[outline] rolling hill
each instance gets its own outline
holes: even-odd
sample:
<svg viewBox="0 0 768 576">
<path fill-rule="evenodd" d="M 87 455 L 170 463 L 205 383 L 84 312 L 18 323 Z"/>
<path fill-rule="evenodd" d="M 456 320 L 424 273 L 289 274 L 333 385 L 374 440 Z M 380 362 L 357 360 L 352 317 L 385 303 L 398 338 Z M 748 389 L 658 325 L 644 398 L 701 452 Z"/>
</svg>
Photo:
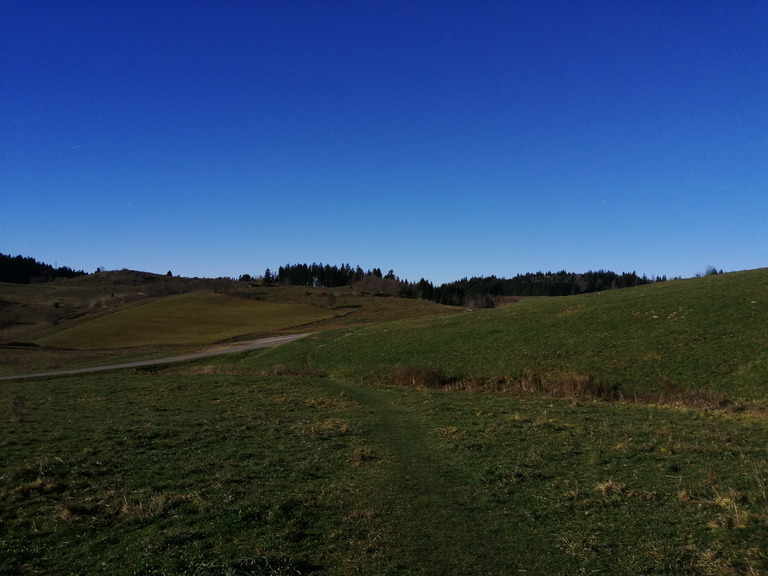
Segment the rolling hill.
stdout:
<svg viewBox="0 0 768 576">
<path fill-rule="evenodd" d="M 7 416 L 0 419 L 0 514 L 3 518 L 1 574 L 326 574 L 330 575 L 469 574 L 694 574 L 703 576 L 768 573 L 766 354 L 768 343 L 768 270 L 763 269 L 571 297 L 526 299 L 497 309 L 474 312 L 395 298 L 372 298 L 338 290 L 332 309 L 323 290 L 273 288 L 238 299 L 206 292 L 151 298 L 63 321 L 44 337 L 82 346 L 191 341 L 220 338 L 284 321 L 283 327 L 317 317 L 313 336 L 269 350 L 245 351 L 178 364 L 4 382 L 0 394 Z M 65 367 L 98 351 L 66 350 L 54 357 Z M 11 352 L 50 359 L 51 350 L 0 350 L 4 370 Z M 612 395 L 583 394 L 600 389 L 561 386 L 580 382 L 602 384 Z M 100 350 L 104 364 L 121 350 Z"/>
<path fill-rule="evenodd" d="M 378 378 L 393 376 L 398 369 L 437 370 L 446 384 L 480 380 L 491 382 L 520 379 L 526 374 L 549 380 L 592 377 L 627 395 L 655 392 L 677 393 L 699 389 L 739 397 L 759 398 L 768 394 L 768 268 L 575 296 L 530 299 L 494 309 L 376 324 L 357 329 L 321 334 L 316 341 L 300 342 L 268 352 L 260 361 L 291 365 L 311 361 L 312 367 L 345 377 Z"/>
<path fill-rule="evenodd" d="M 250 334 L 260 334 L 289 329 L 316 322 L 333 316 L 334 312 L 313 306 L 297 304 L 266 303 L 204 292 L 196 292 L 153 300 L 94 318 L 34 340 L 36 344 L 43 346 L 80 349 L 111 348 L 124 348 L 138 346 L 208 344 Z"/>
</svg>

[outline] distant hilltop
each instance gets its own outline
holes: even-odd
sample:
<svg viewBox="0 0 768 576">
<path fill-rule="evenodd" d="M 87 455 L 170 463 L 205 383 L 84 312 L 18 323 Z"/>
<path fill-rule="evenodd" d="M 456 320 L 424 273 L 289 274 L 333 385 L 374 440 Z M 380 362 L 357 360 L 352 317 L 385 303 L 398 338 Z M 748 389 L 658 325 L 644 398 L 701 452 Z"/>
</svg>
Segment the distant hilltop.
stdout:
<svg viewBox="0 0 768 576">
<path fill-rule="evenodd" d="M 564 271 L 518 274 L 511 278 L 493 276 L 465 278 L 436 286 L 422 277 L 417 283 L 400 278 L 391 269 L 385 274 L 378 268 L 364 270 L 359 266 L 353 267 L 348 264 L 334 265 L 312 263 L 281 265 L 275 273 L 268 268 L 262 276 L 241 275 L 237 280 L 266 286 L 285 285 L 331 288 L 350 286 L 363 294 L 431 300 L 440 304 L 473 308 L 489 308 L 522 297 L 547 296 L 564 296 L 639 286 L 652 283 L 667 281 L 667 276 L 649 277 L 632 272 L 617 273 L 609 270 L 601 270 L 576 273 Z M 33 258 L 0 254 L 0 282 L 27 284 L 88 275 L 83 271 L 76 271 L 66 266 L 56 267 L 37 261 Z M 704 275 L 723 273 L 709 266 Z M 221 280 L 235 281 L 235 277 Z M 165 276 L 173 277 L 170 271 Z"/>
<path fill-rule="evenodd" d="M 23 284 L 52 281 L 58 278 L 72 278 L 87 274 L 83 271 L 76 271 L 66 266 L 56 267 L 37 261 L 33 258 L 19 255 L 14 257 L 10 255 L 0 254 L 0 282 L 5 282 Z"/>
</svg>

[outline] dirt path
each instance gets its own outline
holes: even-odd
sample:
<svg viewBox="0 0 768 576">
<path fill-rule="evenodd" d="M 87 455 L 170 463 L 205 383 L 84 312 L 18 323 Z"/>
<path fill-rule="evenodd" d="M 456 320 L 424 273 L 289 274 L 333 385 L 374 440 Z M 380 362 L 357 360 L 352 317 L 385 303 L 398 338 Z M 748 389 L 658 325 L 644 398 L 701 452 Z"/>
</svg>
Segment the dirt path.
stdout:
<svg viewBox="0 0 768 576">
<path fill-rule="evenodd" d="M 329 380 L 324 385 L 360 403 L 373 417 L 373 424 L 364 433 L 380 456 L 377 466 L 371 466 L 372 483 L 389 487 L 370 505 L 375 508 L 385 541 L 400 555 L 410 556 L 412 564 L 423 566 L 419 574 L 508 574 L 511 568 L 507 560 L 500 557 L 494 527 L 499 518 L 488 517 L 488 506 L 471 489 L 476 481 L 436 445 L 434 430 L 427 429 L 419 415 L 420 407 L 403 405 L 394 393 L 374 388 L 352 386 Z M 382 573 L 391 573 L 390 567 L 382 567 Z"/>
<path fill-rule="evenodd" d="M 88 373 L 100 371 L 121 369 L 179 362 L 219 355 L 248 350 L 275 346 L 302 338 L 311 333 L 302 333 L 283 336 L 272 337 L 249 341 L 211 347 L 199 352 L 162 358 L 83 368 L 6 376 L 0 376 L 0 381 L 22 379 L 47 377 Z"/>
</svg>

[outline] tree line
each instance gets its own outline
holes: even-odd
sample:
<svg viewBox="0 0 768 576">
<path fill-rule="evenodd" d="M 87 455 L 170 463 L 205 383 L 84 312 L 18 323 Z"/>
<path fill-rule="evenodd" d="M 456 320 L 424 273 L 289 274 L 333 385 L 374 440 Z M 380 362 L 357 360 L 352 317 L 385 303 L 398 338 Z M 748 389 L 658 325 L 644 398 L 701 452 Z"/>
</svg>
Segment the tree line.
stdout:
<svg viewBox="0 0 768 576">
<path fill-rule="evenodd" d="M 495 276 L 466 278 L 436 287 L 432 299 L 439 303 L 453 305 L 466 305 L 471 304 L 475 307 L 488 307 L 505 297 L 559 296 L 574 295 L 607 290 L 633 287 L 667 280 L 666 276 L 650 278 L 644 275 L 639 277 L 635 272 L 619 274 L 611 271 L 601 270 L 582 273 L 574 273 L 563 271 L 556 272 L 542 272 L 519 274 L 512 278 L 499 278 Z"/>
<path fill-rule="evenodd" d="M 391 268 L 386 274 L 379 268 L 363 270 L 359 265 L 354 267 L 349 264 L 335 265 L 311 263 L 280 266 L 276 272 L 267 269 L 262 277 L 254 278 L 247 274 L 240 276 L 239 280 L 251 282 L 255 280 L 268 285 L 284 285 L 326 287 L 352 286 L 360 292 L 380 296 L 396 296 L 429 300 L 441 304 L 474 308 L 491 308 L 506 298 L 540 296 L 563 296 L 638 286 L 667 280 L 666 276 L 656 277 L 638 276 L 635 272 L 619 274 L 611 271 L 602 270 L 577 273 L 563 271 L 519 274 L 512 278 L 491 276 L 466 278 L 437 286 L 422 278 L 417 282 L 400 279 Z M 61 278 L 72 278 L 87 274 L 65 266 L 55 267 L 28 257 L 0 254 L 0 282 L 23 283 L 45 282 Z M 713 267 L 707 274 L 718 273 Z"/>
<path fill-rule="evenodd" d="M 542 272 L 519 274 L 512 278 L 500 278 L 495 276 L 466 278 L 437 286 L 422 278 L 417 283 L 399 279 L 392 269 L 385 275 L 379 267 L 365 271 L 358 265 L 354 268 L 347 263 L 340 266 L 312 263 L 280 266 L 276 273 L 267 268 L 261 280 L 268 284 L 326 287 L 354 286 L 362 292 L 380 295 L 427 299 L 442 304 L 475 308 L 488 308 L 507 297 L 556 296 L 572 295 L 638 286 L 667 280 L 666 276 L 649 278 L 644 275 L 639 277 L 635 272 L 619 274 L 611 271 L 601 270 L 583 273 L 555 272 Z M 240 280 L 251 280 L 250 275 L 243 275 Z"/>
<path fill-rule="evenodd" d="M 23 284 L 52 281 L 58 278 L 72 278 L 87 274 L 82 271 L 76 271 L 66 266 L 56 267 L 37 261 L 33 258 L 19 255 L 14 257 L 10 255 L 0 254 L 0 282 Z"/>
</svg>

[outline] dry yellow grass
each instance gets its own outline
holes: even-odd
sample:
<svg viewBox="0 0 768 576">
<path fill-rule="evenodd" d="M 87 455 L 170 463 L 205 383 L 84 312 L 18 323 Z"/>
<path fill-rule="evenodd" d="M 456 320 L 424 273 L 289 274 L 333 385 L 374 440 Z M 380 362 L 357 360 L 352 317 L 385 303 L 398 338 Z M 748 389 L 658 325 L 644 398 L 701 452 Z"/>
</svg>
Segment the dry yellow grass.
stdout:
<svg viewBox="0 0 768 576">
<path fill-rule="evenodd" d="M 164 298 L 140 304 L 77 324 L 35 340 L 36 344 L 55 347 L 82 349 L 120 348 L 140 346 L 205 344 L 233 338 L 244 335 L 284 330 L 332 317 L 333 311 L 300 304 L 268 303 L 200 292 Z"/>
</svg>

